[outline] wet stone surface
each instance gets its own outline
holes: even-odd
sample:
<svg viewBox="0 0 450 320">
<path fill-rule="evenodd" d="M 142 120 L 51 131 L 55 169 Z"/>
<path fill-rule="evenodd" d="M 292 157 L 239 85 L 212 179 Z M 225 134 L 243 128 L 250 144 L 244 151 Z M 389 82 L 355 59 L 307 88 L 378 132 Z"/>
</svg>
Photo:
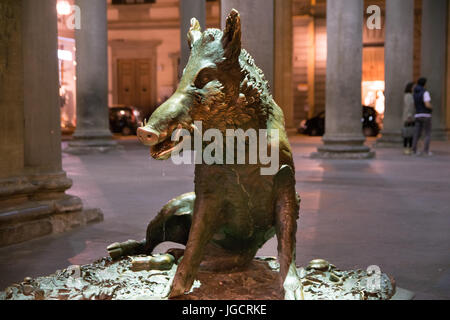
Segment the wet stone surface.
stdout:
<svg viewBox="0 0 450 320">
<path fill-rule="evenodd" d="M 26 277 L 22 283 L 12 285 L 0 294 L 0 300 L 164 300 L 168 294 L 171 280 L 175 274 L 177 265 L 173 265 L 170 269 L 165 265 L 163 270 L 145 270 L 133 271 L 133 262 L 150 259 L 144 256 L 128 257 L 118 261 L 113 261 L 109 258 L 104 258 L 91 264 L 82 266 L 72 266 L 48 276 L 33 279 Z M 374 274 L 368 275 L 366 271 L 360 270 L 342 271 L 324 260 L 314 260 L 305 268 L 298 268 L 298 273 L 302 280 L 304 299 L 309 300 L 388 300 L 395 294 L 395 284 L 386 274 Z M 231 273 L 212 273 L 200 271 L 191 292 L 178 299 L 193 300 L 225 299 L 232 300 L 276 300 L 283 299 L 283 294 L 280 289 L 278 274 L 278 263 L 275 258 L 264 257 L 255 259 L 247 270 Z"/>
</svg>

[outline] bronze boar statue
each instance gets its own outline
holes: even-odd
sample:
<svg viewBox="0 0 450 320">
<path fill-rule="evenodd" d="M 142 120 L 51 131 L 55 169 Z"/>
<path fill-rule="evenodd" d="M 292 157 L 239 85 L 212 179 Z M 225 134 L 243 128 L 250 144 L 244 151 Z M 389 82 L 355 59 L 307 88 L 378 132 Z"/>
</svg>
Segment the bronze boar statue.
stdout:
<svg viewBox="0 0 450 320">
<path fill-rule="evenodd" d="M 216 128 L 225 134 L 228 129 L 267 129 L 269 133 L 278 130 L 278 165 L 274 175 L 262 175 L 260 169 L 266 165 L 259 162 L 251 164 L 215 164 L 195 163 L 195 192 L 183 195 L 170 201 L 149 224 L 145 240 L 116 243 L 107 248 L 113 258 L 136 254 L 150 254 L 157 245 L 165 241 L 169 241 L 186 245 L 173 280 L 169 297 L 176 297 L 184 294 L 191 289 L 199 268 L 215 271 L 231 271 L 245 268 L 253 260 L 258 249 L 276 234 L 278 242 L 278 257 L 280 265 L 280 289 L 284 289 L 286 299 L 302 299 L 302 287 L 295 268 L 296 234 L 300 200 L 295 189 L 295 172 L 291 150 L 284 127 L 284 114 L 272 98 L 268 84 L 262 72 L 255 64 L 253 59 L 241 46 L 241 26 L 240 15 L 235 9 L 227 17 L 225 30 L 211 29 L 202 32 L 198 20 L 192 19 L 188 38 L 191 49 L 191 55 L 176 92 L 155 111 L 144 127 L 138 128 L 138 136 L 142 143 L 150 147 L 152 158 L 166 161 L 177 146 L 172 137 L 174 132 L 182 128 L 192 133 L 200 129 L 193 124 L 202 121 L 202 132 L 210 128 Z M 273 139 L 267 139 L 267 148 L 274 143 Z M 249 158 L 248 150 L 245 158 Z"/>
</svg>

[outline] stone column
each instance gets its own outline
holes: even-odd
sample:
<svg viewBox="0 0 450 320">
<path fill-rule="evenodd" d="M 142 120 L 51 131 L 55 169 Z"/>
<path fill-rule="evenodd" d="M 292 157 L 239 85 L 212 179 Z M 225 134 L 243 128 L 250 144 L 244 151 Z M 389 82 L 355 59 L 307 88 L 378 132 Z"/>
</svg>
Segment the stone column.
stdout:
<svg viewBox="0 0 450 320">
<path fill-rule="evenodd" d="M 247 50 L 254 59 L 256 64 L 263 72 L 272 89 L 274 82 L 274 22 L 275 18 L 274 13 L 274 0 L 221 0 L 221 18 L 222 30 L 225 26 L 226 18 L 233 8 L 240 12 L 242 24 L 242 47 Z"/>
<path fill-rule="evenodd" d="M 23 0 L 23 37 L 22 42 L 23 50 L 24 86 L 24 119 L 25 123 L 24 134 L 24 164 L 29 173 L 44 178 L 48 172 L 49 183 L 53 184 L 58 180 L 62 191 L 71 187 L 71 181 L 66 178 L 66 174 L 62 171 L 61 154 L 61 134 L 59 98 L 59 84 L 57 52 L 57 25 L 54 5 L 55 1 L 49 0 L 42 1 L 42 5 L 37 5 L 31 0 Z"/>
<path fill-rule="evenodd" d="M 102 218 L 102 214 L 97 210 L 84 210 L 80 198 L 64 194 L 66 190 L 71 187 L 72 181 L 67 178 L 61 163 L 60 117 L 58 85 L 57 38 L 56 1 L 52 0 L 4 0 L 0 6 L 0 74 L 0 168 L 0 247 L 17 243 L 52 233 L 58 233 Z"/>
<path fill-rule="evenodd" d="M 450 6 L 448 6 L 447 30 L 447 54 L 446 75 L 446 121 L 447 135 L 447 139 L 450 139 Z"/>
<path fill-rule="evenodd" d="M 275 100 L 284 112 L 286 128 L 288 129 L 294 129 L 294 117 L 293 94 L 293 35 L 293 0 L 274 0 L 275 10 L 275 23 L 274 30 L 275 44 L 274 46 L 276 49 L 274 53 L 274 85 L 273 92 Z"/>
<path fill-rule="evenodd" d="M 81 9 L 81 28 L 75 31 L 76 39 L 76 57 L 77 65 L 76 69 L 77 77 L 77 126 L 73 138 L 65 152 L 77 154 L 93 152 L 99 151 L 104 152 L 117 148 L 117 143 L 112 139 L 112 135 L 109 128 L 108 99 L 108 57 L 107 46 L 108 42 L 107 25 L 107 1 L 76 0 L 76 5 Z"/>
<path fill-rule="evenodd" d="M 183 71 L 186 66 L 189 59 L 190 53 L 190 49 L 187 40 L 187 34 L 190 28 L 190 22 L 192 18 L 196 18 L 199 22 L 203 31 L 206 27 L 206 0 L 180 0 L 180 17 L 181 23 L 180 27 L 181 35 L 181 48 L 180 69 L 179 67 L 180 77 L 181 77 Z"/>
<path fill-rule="evenodd" d="M 422 17 L 421 70 L 422 75 L 428 79 L 427 88 L 431 95 L 433 110 L 432 119 L 433 137 L 437 139 L 446 139 L 447 135 L 446 120 L 445 87 L 445 75 L 446 56 L 447 26 L 448 4 L 447 0 L 423 0 L 422 11 Z"/>
<path fill-rule="evenodd" d="M 326 130 L 323 140 L 323 145 L 319 146 L 317 153 L 313 153 L 311 157 L 326 158 L 333 158 L 356 159 L 370 158 L 374 156 L 369 147 L 364 145 L 365 138 L 362 132 L 361 118 L 362 114 L 361 92 L 362 70 L 362 38 L 363 16 L 363 0 L 340 0 L 338 1 L 327 1 L 327 68 L 326 91 Z"/>
<path fill-rule="evenodd" d="M 407 83 L 413 81 L 414 20 L 414 0 L 399 0 L 395 1 L 386 1 L 386 8 L 385 53 L 385 83 L 386 109 L 384 117 L 384 127 L 381 138 L 377 142 L 377 146 L 402 146 L 401 128 L 403 127 L 403 119 L 402 121 L 403 110 L 404 90 Z"/>
<path fill-rule="evenodd" d="M 6 0 L 1 3 L 0 8 L 0 155 L 0 200 L 4 196 L 8 196 L 4 192 L 11 188 L 14 190 L 13 185 L 19 186 L 19 180 L 18 183 L 8 182 L 8 178 L 22 175 L 24 170 L 24 132 L 23 85 L 23 78 L 24 74 L 22 59 L 22 53 L 23 49 L 22 45 L 21 22 L 21 5 L 19 1 L 13 0 Z M 32 188 L 31 184 L 21 186 L 24 188 Z"/>
</svg>

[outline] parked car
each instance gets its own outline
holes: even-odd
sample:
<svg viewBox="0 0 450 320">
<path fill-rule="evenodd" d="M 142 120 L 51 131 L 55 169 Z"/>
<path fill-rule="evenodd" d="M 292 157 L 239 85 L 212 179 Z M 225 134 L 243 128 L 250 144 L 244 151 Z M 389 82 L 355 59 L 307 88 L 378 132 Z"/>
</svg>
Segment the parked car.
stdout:
<svg viewBox="0 0 450 320">
<path fill-rule="evenodd" d="M 126 136 L 131 135 L 136 135 L 137 129 L 141 122 L 140 118 L 140 114 L 139 110 L 134 107 L 130 106 L 114 106 L 109 108 L 109 116 L 110 128 L 111 132 L 116 133 L 120 133 Z"/>
<path fill-rule="evenodd" d="M 304 120 L 300 123 L 300 127 L 298 128 L 298 132 L 304 134 L 312 136 L 320 136 L 324 135 L 325 131 L 325 112 L 321 112 L 316 116 L 308 120 Z M 380 133 L 380 128 L 376 120 L 377 120 L 378 115 L 375 109 L 371 107 L 363 106 L 362 109 L 362 116 L 361 120 L 362 124 L 362 129 L 365 136 L 376 136 Z"/>
<path fill-rule="evenodd" d="M 366 106 L 363 106 L 363 115 L 361 120 L 363 129 L 363 133 L 365 136 L 372 137 L 376 137 L 380 132 L 380 126 L 378 122 L 379 114 L 374 108 Z"/>
<path fill-rule="evenodd" d="M 307 120 L 303 120 L 300 124 L 300 127 L 298 128 L 298 132 L 304 134 L 312 136 L 320 136 L 324 135 L 325 129 L 325 112 L 320 112 L 318 115 L 312 118 Z"/>
</svg>

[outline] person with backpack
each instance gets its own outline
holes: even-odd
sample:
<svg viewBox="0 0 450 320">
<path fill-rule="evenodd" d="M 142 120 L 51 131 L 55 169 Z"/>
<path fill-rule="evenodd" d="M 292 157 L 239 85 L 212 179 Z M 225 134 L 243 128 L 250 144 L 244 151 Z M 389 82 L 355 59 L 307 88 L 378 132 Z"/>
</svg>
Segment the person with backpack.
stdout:
<svg viewBox="0 0 450 320">
<path fill-rule="evenodd" d="M 414 101 L 416 114 L 415 115 L 415 131 L 413 139 L 412 152 L 417 155 L 421 154 L 417 152 L 418 143 L 421 137 L 423 131 L 425 136 L 424 141 L 424 154 L 431 156 L 432 154 L 430 151 L 431 134 L 432 122 L 432 112 L 431 97 L 429 91 L 426 90 L 427 79 L 422 77 L 418 80 L 417 84 L 414 89 Z"/>
</svg>

